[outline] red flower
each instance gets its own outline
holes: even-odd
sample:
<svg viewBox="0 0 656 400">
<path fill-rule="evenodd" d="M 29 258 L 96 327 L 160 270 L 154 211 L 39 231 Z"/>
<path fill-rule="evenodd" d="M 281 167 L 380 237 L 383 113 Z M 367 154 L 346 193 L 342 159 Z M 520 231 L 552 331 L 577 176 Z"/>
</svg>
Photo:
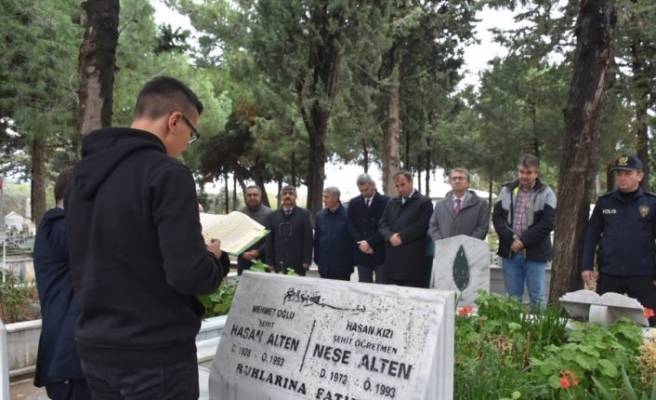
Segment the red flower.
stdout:
<svg viewBox="0 0 656 400">
<path fill-rule="evenodd" d="M 561 387 L 566 389 L 572 386 L 578 386 L 579 382 L 575 375 L 572 371 L 562 371 L 561 369 L 560 373 L 561 377 L 560 379 Z"/>
<path fill-rule="evenodd" d="M 565 377 L 561 377 L 560 380 L 561 387 L 566 389 L 570 387 L 571 385 L 570 381 Z"/>
<path fill-rule="evenodd" d="M 652 317 L 654 317 L 655 314 L 653 309 L 649 308 L 644 308 L 643 310 L 643 314 L 646 319 L 648 319 Z"/>
<path fill-rule="evenodd" d="M 459 315 L 459 316 L 464 317 L 472 313 L 473 309 L 473 305 L 468 305 L 462 308 L 458 311 Z"/>
</svg>

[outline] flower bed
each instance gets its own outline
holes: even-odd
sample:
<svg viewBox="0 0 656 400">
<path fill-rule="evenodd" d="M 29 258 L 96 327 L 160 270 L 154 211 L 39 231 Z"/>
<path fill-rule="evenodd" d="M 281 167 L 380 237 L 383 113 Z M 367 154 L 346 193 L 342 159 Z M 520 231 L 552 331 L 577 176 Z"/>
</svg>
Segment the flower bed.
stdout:
<svg viewBox="0 0 656 400">
<path fill-rule="evenodd" d="M 627 320 L 620 320 L 609 326 L 579 322 L 571 324 L 574 329 L 569 332 L 565 330 L 567 319 L 559 308 L 549 306 L 537 315 L 529 315 L 517 300 L 482 292 L 476 302 L 477 312 L 473 313 L 471 308 L 463 308 L 456 317 L 455 342 L 455 400 L 517 399 L 656 399 L 656 392 L 653 388 L 653 377 L 656 370 L 656 347 L 653 341 L 643 342 L 642 328 Z"/>
</svg>

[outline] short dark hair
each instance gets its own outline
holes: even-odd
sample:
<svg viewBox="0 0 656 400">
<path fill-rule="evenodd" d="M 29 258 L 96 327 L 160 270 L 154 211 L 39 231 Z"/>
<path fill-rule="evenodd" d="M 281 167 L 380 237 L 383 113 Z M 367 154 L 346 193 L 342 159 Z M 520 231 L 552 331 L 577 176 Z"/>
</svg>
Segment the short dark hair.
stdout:
<svg viewBox="0 0 656 400">
<path fill-rule="evenodd" d="M 252 184 L 254 185 L 249 185 L 245 188 L 244 192 L 245 194 L 248 190 L 255 189 L 261 194 L 262 192 L 261 188 L 257 185 L 256 185 Z"/>
<path fill-rule="evenodd" d="M 393 181 L 395 181 L 398 177 L 403 176 L 407 179 L 408 182 L 412 182 L 413 180 L 412 174 L 409 171 L 405 170 L 400 170 L 394 174 L 393 177 Z"/>
<path fill-rule="evenodd" d="M 141 90 L 138 95 L 134 112 L 134 118 L 147 118 L 153 120 L 173 111 L 179 110 L 188 115 L 194 108 L 200 116 L 204 107 L 194 92 L 184 83 L 178 79 L 166 76 L 158 76 L 149 81 Z"/>
<path fill-rule="evenodd" d="M 518 162 L 518 166 L 522 166 L 528 168 L 534 168 L 539 171 L 539 159 L 535 155 L 529 154 L 524 154 L 522 155 L 521 155 Z"/>
<path fill-rule="evenodd" d="M 68 167 L 61 172 L 58 176 L 55 183 L 54 190 L 55 201 L 59 201 L 64 198 L 67 185 L 73 174 L 73 167 Z"/>
</svg>

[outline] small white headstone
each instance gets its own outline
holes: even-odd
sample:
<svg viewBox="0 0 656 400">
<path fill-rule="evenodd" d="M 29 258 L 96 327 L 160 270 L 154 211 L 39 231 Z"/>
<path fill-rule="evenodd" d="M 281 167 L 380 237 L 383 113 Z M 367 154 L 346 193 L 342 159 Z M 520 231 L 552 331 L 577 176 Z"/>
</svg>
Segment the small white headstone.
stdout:
<svg viewBox="0 0 656 400">
<path fill-rule="evenodd" d="M 490 251 L 487 243 L 475 238 L 463 235 L 436 241 L 435 246 L 435 254 L 430 287 L 442 290 L 451 290 L 456 292 L 459 299 L 458 306 L 465 306 L 473 303 L 478 297 L 478 291 L 482 289 L 489 292 L 490 288 Z"/>
<path fill-rule="evenodd" d="M 627 318 L 643 326 L 649 326 L 648 320 L 644 317 L 644 311 L 643 307 L 638 300 L 629 297 L 622 294 L 610 292 L 600 295 L 593 291 L 585 289 L 567 293 L 560 298 L 560 303 L 572 318 L 581 318 L 586 319 L 590 322 L 598 322 L 604 324 L 610 324 L 615 320 L 621 318 Z"/>
<path fill-rule="evenodd" d="M 453 399 L 454 293 L 388 286 L 245 272 L 240 281 L 211 371 L 209 384 L 210 398 L 224 400 L 265 399 L 275 400 L 306 399 L 332 400 L 395 399 L 413 400 L 434 399 Z"/>
</svg>

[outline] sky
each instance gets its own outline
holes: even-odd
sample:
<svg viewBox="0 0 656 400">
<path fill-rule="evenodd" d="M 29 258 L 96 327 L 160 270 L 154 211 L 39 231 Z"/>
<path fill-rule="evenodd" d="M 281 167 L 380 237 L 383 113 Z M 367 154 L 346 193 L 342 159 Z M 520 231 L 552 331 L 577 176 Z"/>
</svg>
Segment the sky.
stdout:
<svg viewBox="0 0 656 400">
<path fill-rule="evenodd" d="M 488 61 L 497 56 L 502 56 L 506 54 L 505 49 L 491 40 L 489 29 L 497 27 L 506 28 L 513 24 L 513 13 L 507 10 L 499 11 L 486 9 L 478 16 L 481 20 L 478 24 L 476 30 L 476 37 L 480 40 L 480 44 L 467 46 L 464 52 L 465 64 L 463 72 L 465 76 L 459 87 L 469 84 L 477 86 L 480 73 L 486 69 Z M 362 167 L 351 165 L 326 164 L 326 179 L 323 187 L 335 186 L 341 189 L 343 199 L 347 199 L 358 194 L 355 182 L 357 175 L 363 172 Z M 177 12 L 166 7 L 161 0 L 151 0 L 151 4 L 155 7 L 156 11 L 155 19 L 157 24 L 169 23 L 173 26 L 192 30 L 191 25 L 187 17 L 180 16 Z M 431 184 L 432 191 L 428 195 L 432 197 L 440 197 L 449 187 L 443 177 L 443 170 L 437 170 L 434 175 Z M 368 172 L 378 184 L 379 189 L 382 185 L 382 173 L 375 164 Z M 211 193 L 224 186 L 217 181 L 217 185 L 210 185 L 205 189 Z M 277 189 L 277 185 L 273 184 L 266 189 L 272 194 Z M 299 195 L 303 195 L 307 192 L 304 187 L 299 189 Z"/>
</svg>

